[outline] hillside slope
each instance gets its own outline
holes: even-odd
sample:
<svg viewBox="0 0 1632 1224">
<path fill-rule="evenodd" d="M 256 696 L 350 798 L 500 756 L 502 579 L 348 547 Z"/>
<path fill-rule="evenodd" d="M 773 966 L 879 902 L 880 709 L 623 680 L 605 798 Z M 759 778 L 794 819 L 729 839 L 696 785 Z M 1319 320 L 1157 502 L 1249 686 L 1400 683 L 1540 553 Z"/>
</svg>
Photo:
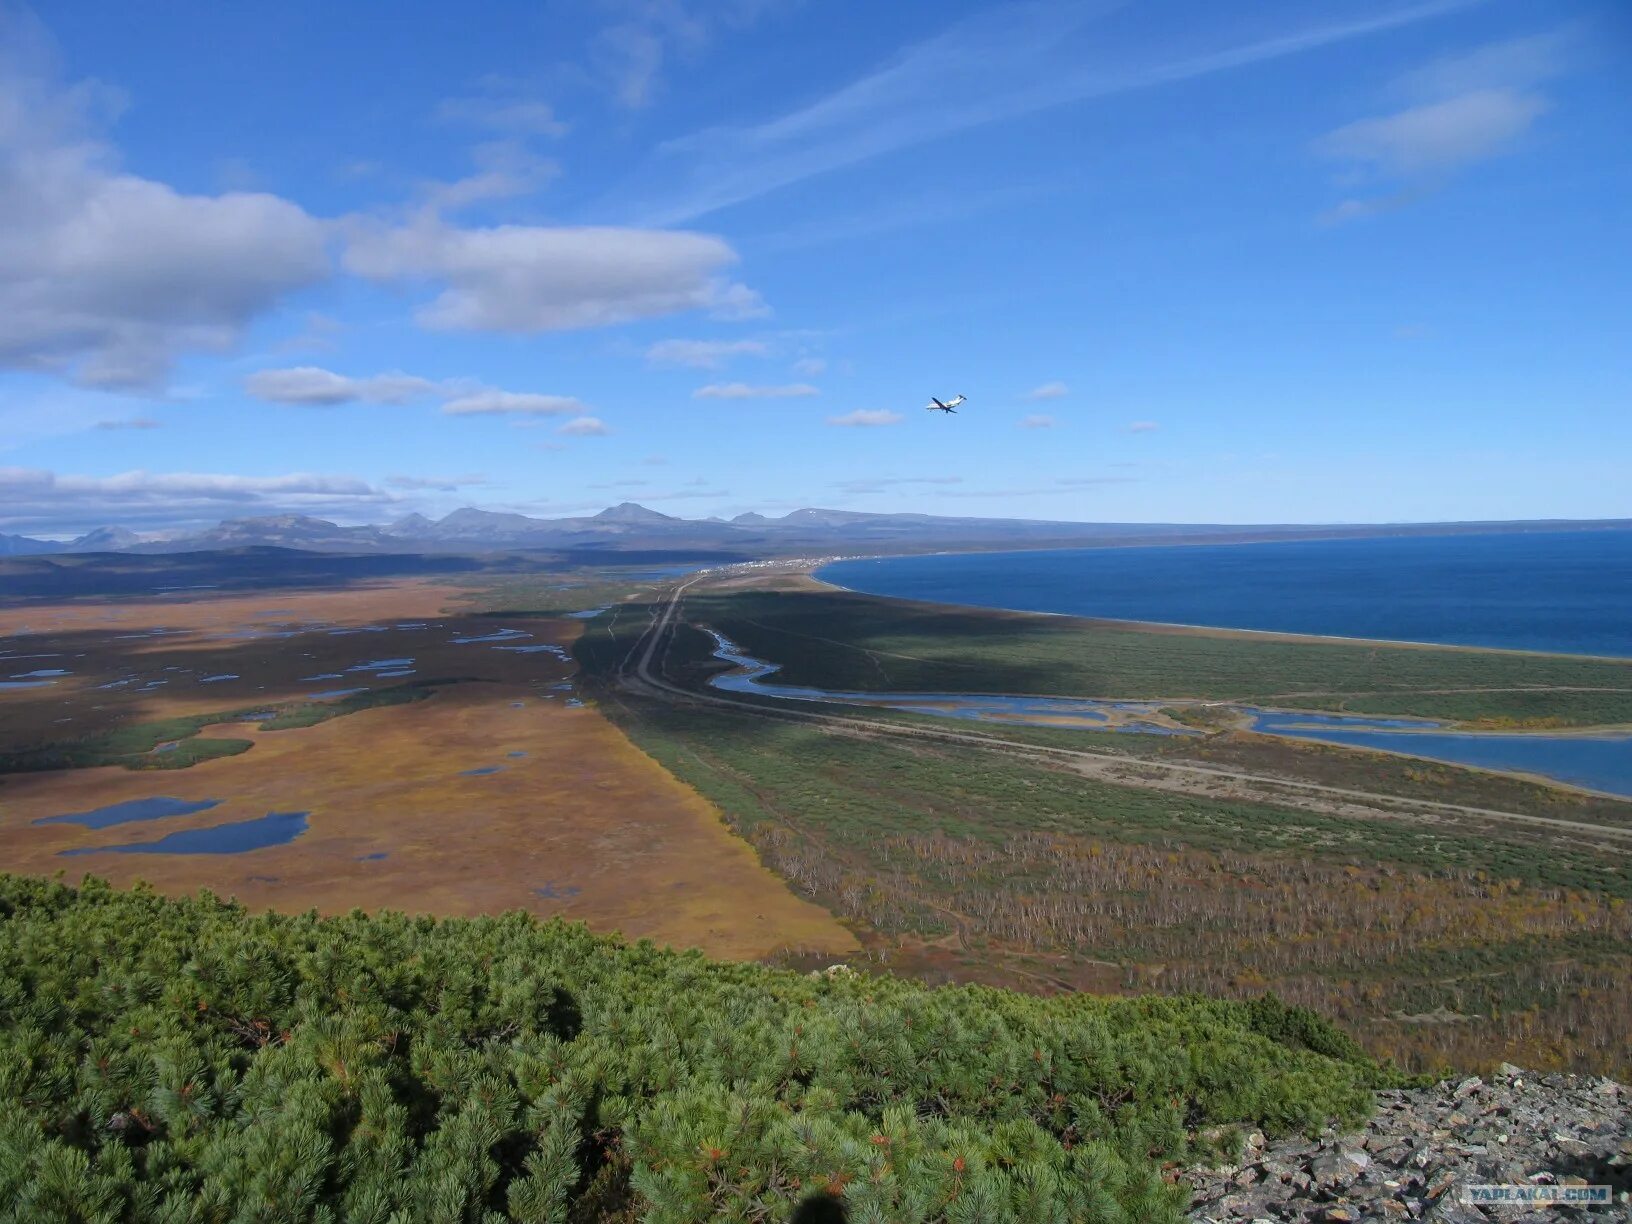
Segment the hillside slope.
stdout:
<svg viewBox="0 0 1632 1224">
<path fill-rule="evenodd" d="M 840 1195 L 856 1220 L 1179 1220 L 1187 1199 L 1170 1167 L 1211 1150 L 1195 1136 L 1229 1123 L 1280 1134 L 1363 1118 L 1384 1075 L 1322 1021 L 1273 1001 L 1042 999 L 981 988 L 930 989 L 904 980 L 841 973 L 811 977 L 594 937 L 581 928 L 514 913 L 479 919 L 252 914 L 209 897 L 179 902 L 89 881 L 80 889 L 0 875 L 0 1199 L 17 1219 L 449 1220 L 783 1219 L 811 1192 Z"/>
</svg>

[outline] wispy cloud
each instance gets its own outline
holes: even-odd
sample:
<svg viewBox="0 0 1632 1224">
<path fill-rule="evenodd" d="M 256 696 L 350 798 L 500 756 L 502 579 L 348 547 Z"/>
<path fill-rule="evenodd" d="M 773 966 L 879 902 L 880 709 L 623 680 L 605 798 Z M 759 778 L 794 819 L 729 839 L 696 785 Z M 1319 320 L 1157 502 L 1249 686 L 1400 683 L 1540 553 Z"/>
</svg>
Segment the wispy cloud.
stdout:
<svg viewBox="0 0 1632 1224">
<path fill-rule="evenodd" d="M 244 378 L 244 389 L 249 395 L 264 401 L 286 405 L 333 406 L 356 402 L 401 404 L 437 393 L 438 384 L 430 380 L 395 372 L 365 377 L 350 377 L 319 367 L 303 366 L 290 368 L 258 371 Z"/>
<path fill-rule="evenodd" d="M 1126 426 L 1127 432 L 1134 433 L 1146 433 L 1158 431 L 1160 427 L 1158 423 L 1151 421 L 1136 421 L 1131 423 Z"/>
<path fill-rule="evenodd" d="M 791 6 L 799 0 L 603 0 L 603 6 L 613 10 L 617 18 L 599 32 L 591 49 L 590 60 L 620 105 L 637 110 L 650 105 L 661 92 L 665 70 L 674 59 L 691 63 L 723 30 L 746 28 L 766 16 Z"/>
<path fill-rule="evenodd" d="M 519 418 L 583 413 L 587 405 L 573 396 L 513 391 L 490 387 L 471 379 L 432 380 L 399 372 L 360 377 L 344 375 L 317 366 L 257 371 L 244 378 L 245 392 L 266 402 L 289 406 L 332 407 L 356 403 L 401 405 L 429 398 L 442 400 L 441 412 L 452 417 L 504 415 Z"/>
<path fill-rule="evenodd" d="M 563 424 L 555 431 L 560 435 L 572 437 L 608 436 L 613 431 L 603 422 L 594 416 L 581 416 Z"/>
<path fill-rule="evenodd" d="M 560 173 L 560 166 L 554 161 L 537 155 L 517 139 L 503 139 L 479 143 L 470 151 L 474 167 L 472 174 L 453 181 L 425 183 L 422 188 L 424 199 L 433 209 L 455 211 L 479 203 L 524 197 L 538 192 Z"/>
<path fill-rule="evenodd" d="M 1022 418 L 1018 423 L 1018 427 L 1026 429 L 1045 429 L 1054 427 L 1056 421 L 1053 416 L 1045 414 L 1032 414 Z"/>
<path fill-rule="evenodd" d="M 487 476 L 480 474 L 464 474 L 453 476 L 433 476 L 391 475 L 386 477 L 384 483 L 391 487 L 407 490 L 452 492 L 465 487 L 484 485 L 488 483 Z"/>
<path fill-rule="evenodd" d="M 963 477 L 955 475 L 940 476 L 860 478 L 833 483 L 832 487 L 849 494 L 867 494 L 876 493 L 903 486 L 950 486 L 963 484 Z"/>
<path fill-rule="evenodd" d="M 955 194 L 940 192 L 926 199 L 921 191 L 911 191 L 903 198 L 873 202 L 846 215 L 789 226 L 783 224 L 772 231 L 742 235 L 739 242 L 752 254 L 777 253 L 881 237 L 907 228 L 918 234 L 930 227 L 968 220 L 1007 206 L 1019 205 L 1046 195 L 1052 187 L 1048 184 L 1009 185 L 993 187 L 961 185 Z"/>
<path fill-rule="evenodd" d="M 950 498 L 971 499 L 1002 498 L 1060 495 L 1063 489 L 1118 485 L 1138 482 L 1136 477 L 1108 477 L 1072 478 L 1055 481 L 1047 485 L 978 490 L 957 490 L 945 492 L 941 495 Z"/>
<path fill-rule="evenodd" d="M 326 514 L 362 510 L 394 501 L 396 497 L 356 477 L 298 473 L 273 476 L 132 471 L 105 477 L 65 475 L 42 469 L 0 468 L 0 528 L 74 531 L 111 522 L 133 527 L 189 526 L 216 521 L 222 517 L 283 512 Z"/>
<path fill-rule="evenodd" d="M 1307 21 L 1289 32 L 1257 39 L 1213 26 L 1185 33 L 1188 54 L 1172 55 L 1172 39 L 1154 43 L 1164 54 L 1133 55 L 1116 39 L 1094 40 L 1094 26 L 1123 6 L 1107 0 L 1033 0 L 986 9 L 956 22 L 940 34 L 903 50 L 879 69 L 818 100 L 778 118 L 751 126 L 710 128 L 663 145 L 664 181 L 679 183 L 670 199 L 651 202 L 641 215 L 649 225 L 683 222 L 809 178 L 967 129 L 1065 104 L 1204 76 L 1413 23 L 1465 6 L 1470 0 L 1375 4 L 1348 10 L 1359 15 L 1350 20 Z M 979 89 L 946 89 L 947 80 L 979 80 Z"/>
<path fill-rule="evenodd" d="M 132 417 L 134 418 L 103 420 L 96 422 L 94 428 L 102 431 L 125 430 L 149 430 L 161 427 L 161 422 L 149 417 Z"/>
<path fill-rule="evenodd" d="M 646 350 L 645 357 L 654 364 L 686 366 L 703 369 L 720 369 L 732 358 L 739 356 L 767 356 L 770 347 L 762 341 L 750 340 L 723 341 L 668 339 L 654 343 Z"/>
<path fill-rule="evenodd" d="M 1328 223 L 1347 221 L 1394 209 L 1434 192 L 1465 168 L 1511 151 L 1552 104 L 1535 86 L 1565 70 L 1577 36 L 1572 28 L 1545 35 L 1491 44 L 1457 56 L 1442 58 L 1396 80 L 1389 91 L 1392 97 L 1410 99 L 1413 104 L 1386 114 L 1357 120 L 1325 134 L 1313 143 L 1314 153 L 1341 166 L 1339 182 L 1347 186 L 1370 185 L 1373 193 L 1351 196 L 1326 211 L 1321 218 Z"/>
<path fill-rule="evenodd" d="M 847 414 L 828 418 L 826 423 L 831 426 L 844 427 L 879 427 L 899 424 L 904 418 L 901 414 L 887 410 L 857 410 Z"/>
<path fill-rule="evenodd" d="M 305 327 L 300 332 L 275 346 L 275 351 L 284 352 L 307 350 L 333 350 L 337 348 L 336 338 L 344 329 L 344 323 L 320 312 L 307 312 Z"/>
<path fill-rule="evenodd" d="M 530 93 L 524 85 L 496 77 L 490 77 L 482 81 L 480 91 L 468 95 L 446 98 L 437 107 L 437 117 L 447 122 L 464 123 L 514 135 L 558 137 L 566 134 L 569 126 L 559 118 L 550 103 Z"/>
<path fill-rule="evenodd" d="M 1548 106 L 1541 97 L 1509 88 L 1475 90 L 1443 101 L 1415 107 L 1386 116 L 1358 121 L 1330 132 L 1317 143 L 1317 151 L 1330 158 L 1350 162 L 1367 172 L 1403 177 L 1446 172 L 1493 155 L 1525 131 Z"/>
<path fill-rule="evenodd" d="M 1062 398 L 1069 393 L 1069 389 L 1064 382 L 1056 380 L 1043 383 L 1026 394 L 1024 398 L 1031 401 L 1046 401 Z"/>
<path fill-rule="evenodd" d="M 1430 101 L 1497 85 L 1526 89 L 1564 73 L 1581 52 L 1586 35 L 1582 26 L 1570 25 L 1544 33 L 1487 44 L 1459 53 L 1440 57 L 1396 79 L 1392 92 L 1405 101 Z"/>
<path fill-rule="evenodd" d="M 811 384 L 764 385 L 759 386 L 736 382 L 724 384 L 710 384 L 699 388 L 693 392 L 693 398 L 708 399 L 793 398 L 820 395 L 819 389 Z"/>
<path fill-rule="evenodd" d="M 582 412 L 585 405 L 575 397 L 529 393 L 520 393 L 496 390 L 490 390 L 459 397 L 444 404 L 442 408 L 443 413 L 456 416 L 473 415 L 561 415 Z"/>
</svg>

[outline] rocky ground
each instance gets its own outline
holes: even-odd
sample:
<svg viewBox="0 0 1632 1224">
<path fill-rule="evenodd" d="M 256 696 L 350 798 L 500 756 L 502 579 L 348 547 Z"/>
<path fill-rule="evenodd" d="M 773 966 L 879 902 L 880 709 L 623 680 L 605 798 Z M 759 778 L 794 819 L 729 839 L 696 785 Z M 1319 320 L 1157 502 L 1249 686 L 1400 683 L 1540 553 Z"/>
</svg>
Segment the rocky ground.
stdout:
<svg viewBox="0 0 1632 1224">
<path fill-rule="evenodd" d="M 1474 1077 L 1425 1089 L 1380 1092 L 1377 1111 L 1365 1130 L 1351 1134 L 1327 1133 L 1317 1139 L 1268 1142 L 1258 1132 L 1248 1136 L 1239 1164 L 1192 1172 L 1192 1221 L 1330 1224 L 1414 1220 L 1475 1224 L 1491 1220 L 1527 1224 L 1594 1219 L 1632 1220 L 1632 1089 L 1607 1079 L 1557 1074 L 1533 1075 L 1505 1063 L 1488 1082 Z M 1464 1202 L 1463 1186 L 1496 1184 L 1543 1186 L 1611 1185 L 1613 1205 L 1587 1208 L 1536 1205 L 1491 1207 Z"/>
</svg>

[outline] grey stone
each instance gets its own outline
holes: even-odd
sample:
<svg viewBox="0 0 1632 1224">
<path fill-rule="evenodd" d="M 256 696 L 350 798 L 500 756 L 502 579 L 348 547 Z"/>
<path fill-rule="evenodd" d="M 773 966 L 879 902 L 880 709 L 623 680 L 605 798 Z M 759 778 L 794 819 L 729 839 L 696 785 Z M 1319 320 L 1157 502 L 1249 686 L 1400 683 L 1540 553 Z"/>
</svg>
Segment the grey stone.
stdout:
<svg viewBox="0 0 1632 1224">
<path fill-rule="evenodd" d="M 1271 1141 L 1256 1133 L 1247 1134 L 1241 1164 L 1222 1171 L 1191 1169 L 1187 1175 L 1195 1198 L 1193 1220 L 1363 1224 L 1418 1220 L 1462 1224 L 1498 1220 L 1505 1224 L 1562 1224 L 1582 1218 L 1579 1212 L 1543 1206 L 1482 1208 L 1461 1201 L 1461 1186 L 1469 1184 L 1575 1184 L 1614 1181 L 1625 1215 L 1627 1171 L 1632 1163 L 1632 1094 L 1613 1081 L 1554 1073 L 1535 1075 L 1505 1064 L 1487 1081 L 1469 1078 L 1424 1089 L 1388 1090 L 1376 1094 L 1376 1111 L 1359 1134 L 1326 1128 L 1317 1138 L 1297 1137 Z"/>
</svg>

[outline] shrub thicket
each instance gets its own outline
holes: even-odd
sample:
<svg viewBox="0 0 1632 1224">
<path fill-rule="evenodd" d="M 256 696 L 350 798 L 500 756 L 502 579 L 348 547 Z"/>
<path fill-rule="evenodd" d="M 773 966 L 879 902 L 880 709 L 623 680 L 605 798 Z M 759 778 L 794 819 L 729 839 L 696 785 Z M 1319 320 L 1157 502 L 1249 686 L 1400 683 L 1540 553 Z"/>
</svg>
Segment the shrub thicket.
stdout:
<svg viewBox="0 0 1632 1224">
<path fill-rule="evenodd" d="M 248 1221 L 781 1220 L 810 1192 L 841 1195 L 856 1221 L 1177 1221 L 1184 1195 L 1162 1175 L 1162 1163 L 1197 1157 L 1231 1123 L 1280 1131 L 1360 1118 L 1381 1075 L 1346 1039 L 1310 1015 L 1267 1000 L 1036 998 L 983 988 L 931 989 L 900 979 L 842 974 L 817 978 L 592 936 L 583 928 L 515 913 L 480 919 L 253 914 L 207 895 L 178 902 L 89 880 L 80 888 L 0 875 L 0 1218 L 15 1220 Z"/>
</svg>

